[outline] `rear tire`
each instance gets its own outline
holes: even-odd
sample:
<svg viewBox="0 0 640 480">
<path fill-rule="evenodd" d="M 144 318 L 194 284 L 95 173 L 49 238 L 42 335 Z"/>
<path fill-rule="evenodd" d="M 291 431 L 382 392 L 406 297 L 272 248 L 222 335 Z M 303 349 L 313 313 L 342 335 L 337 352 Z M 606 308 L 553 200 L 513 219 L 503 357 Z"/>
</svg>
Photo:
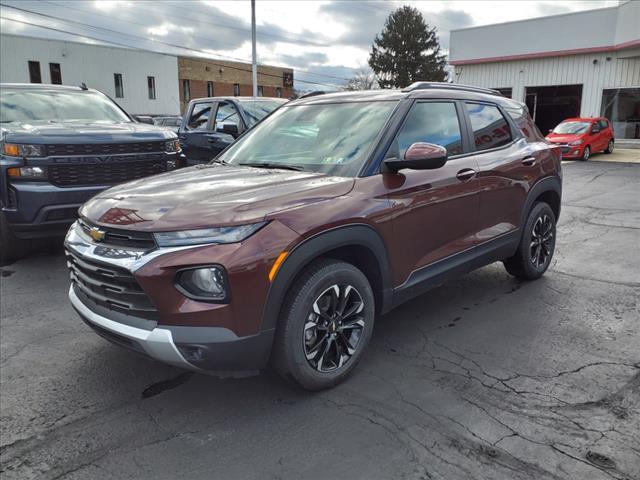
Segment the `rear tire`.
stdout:
<svg viewBox="0 0 640 480">
<path fill-rule="evenodd" d="M 518 249 L 512 257 L 503 261 L 506 271 L 515 277 L 524 280 L 533 280 L 541 277 L 545 272 L 550 264 L 555 249 L 556 231 L 556 220 L 554 212 L 548 204 L 543 202 L 538 202 L 532 208 L 527 219 Z"/>
<path fill-rule="evenodd" d="M 589 146 L 586 146 L 584 149 L 582 157 L 581 156 L 580 160 L 585 161 L 589 160 L 591 151 Z"/>
<path fill-rule="evenodd" d="M 272 358 L 272 365 L 283 378 L 293 381 L 305 389 L 315 391 L 333 387 L 347 378 L 360 360 L 372 335 L 375 315 L 374 295 L 366 276 L 352 264 L 330 259 L 321 259 L 309 265 L 295 281 L 287 295 L 276 332 Z"/>
<path fill-rule="evenodd" d="M 29 241 L 17 238 L 13 233 L 3 213 L 0 213 L 0 263 L 3 264 L 6 262 L 18 259 L 23 256 L 26 252 L 30 243 Z"/>
<path fill-rule="evenodd" d="M 608 144 L 607 148 L 604 151 L 605 154 L 609 154 L 613 153 L 614 147 L 614 141 L 615 140 L 611 139 Z"/>
</svg>

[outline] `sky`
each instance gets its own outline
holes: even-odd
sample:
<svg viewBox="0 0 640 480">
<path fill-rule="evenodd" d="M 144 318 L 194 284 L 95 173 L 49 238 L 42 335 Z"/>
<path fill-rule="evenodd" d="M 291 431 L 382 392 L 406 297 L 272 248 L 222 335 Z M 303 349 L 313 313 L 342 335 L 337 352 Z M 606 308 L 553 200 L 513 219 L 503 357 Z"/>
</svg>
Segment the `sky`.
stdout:
<svg viewBox="0 0 640 480">
<path fill-rule="evenodd" d="M 373 39 L 382 29 L 386 18 L 394 9 L 407 4 L 418 8 L 430 26 L 436 27 L 443 52 L 448 52 L 450 30 L 617 5 L 617 0 L 533 1 L 520 0 L 484 1 L 279 1 L 256 0 L 257 54 L 259 63 L 293 67 L 297 88 L 307 90 L 342 85 L 359 70 L 368 69 L 367 62 Z M 175 54 L 247 61 L 251 61 L 250 1 L 196 0 L 169 1 L 150 0 L 0 0 L 0 32 L 95 43 L 100 40 L 114 44 Z M 63 32 L 86 35 L 89 39 Z"/>
</svg>

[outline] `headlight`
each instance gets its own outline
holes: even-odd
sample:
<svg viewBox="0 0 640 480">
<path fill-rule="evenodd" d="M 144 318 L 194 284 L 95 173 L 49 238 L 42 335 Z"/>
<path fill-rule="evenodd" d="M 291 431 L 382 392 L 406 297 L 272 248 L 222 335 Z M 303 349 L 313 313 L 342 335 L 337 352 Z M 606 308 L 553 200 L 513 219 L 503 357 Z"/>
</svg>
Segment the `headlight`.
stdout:
<svg viewBox="0 0 640 480">
<path fill-rule="evenodd" d="M 267 223 L 265 222 L 258 223 L 239 226 L 226 227 L 170 232 L 158 232 L 153 234 L 158 245 L 162 247 L 195 245 L 213 243 L 219 244 L 234 243 L 242 241 L 257 231 Z"/>
<path fill-rule="evenodd" d="M 579 145 L 583 143 L 583 139 L 579 139 L 572 142 L 568 142 L 570 143 L 567 145 Z"/>
<path fill-rule="evenodd" d="M 8 176 L 13 179 L 36 180 L 42 180 L 47 178 L 45 167 L 29 166 L 31 167 L 13 167 L 8 169 L 7 172 Z"/>
<path fill-rule="evenodd" d="M 176 278 L 176 287 L 185 295 L 196 300 L 221 301 L 227 300 L 228 295 L 226 283 L 226 275 L 224 270 L 221 266 L 211 265 L 213 266 L 200 267 L 182 270 L 177 273 Z"/>
<path fill-rule="evenodd" d="M 17 144 L 5 143 L 2 147 L 3 152 L 5 155 L 19 157 L 40 157 L 44 156 L 44 145 Z"/>
<path fill-rule="evenodd" d="M 178 139 L 171 139 L 173 140 L 166 141 L 165 144 L 165 151 L 168 152 L 172 153 L 180 151 L 180 143 Z"/>
</svg>

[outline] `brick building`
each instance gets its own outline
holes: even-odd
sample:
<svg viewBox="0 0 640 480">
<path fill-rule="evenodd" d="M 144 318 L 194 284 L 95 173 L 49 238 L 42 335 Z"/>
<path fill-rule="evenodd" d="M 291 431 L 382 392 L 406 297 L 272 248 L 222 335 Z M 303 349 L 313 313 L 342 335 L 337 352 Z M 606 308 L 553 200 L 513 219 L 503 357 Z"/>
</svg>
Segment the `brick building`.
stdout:
<svg viewBox="0 0 640 480">
<path fill-rule="evenodd" d="M 178 69 L 181 111 L 182 112 L 190 99 L 215 96 L 252 96 L 252 66 L 248 63 L 235 62 L 189 57 L 178 57 Z M 287 68 L 258 65 L 258 96 L 277 97 L 287 98 L 293 96 L 293 69 Z"/>
</svg>

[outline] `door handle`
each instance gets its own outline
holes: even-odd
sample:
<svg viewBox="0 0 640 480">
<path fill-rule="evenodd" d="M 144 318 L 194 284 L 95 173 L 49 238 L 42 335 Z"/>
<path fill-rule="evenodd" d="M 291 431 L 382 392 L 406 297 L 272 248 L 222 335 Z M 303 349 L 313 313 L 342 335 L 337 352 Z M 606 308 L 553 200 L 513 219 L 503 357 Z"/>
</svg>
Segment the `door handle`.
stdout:
<svg viewBox="0 0 640 480">
<path fill-rule="evenodd" d="M 210 137 L 206 140 L 210 143 L 214 143 L 216 139 L 212 137 Z"/>
<path fill-rule="evenodd" d="M 459 171 L 456 176 L 459 180 L 463 181 L 468 180 L 472 178 L 476 175 L 476 171 L 472 169 L 468 168 Z"/>
<path fill-rule="evenodd" d="M 532 156 L 527 156 L 529 157 L 525 157 L 521 162 L 523 165 L 530 166 L 534 166 L 536 163 L 536 158 Z"/>
</svg>

